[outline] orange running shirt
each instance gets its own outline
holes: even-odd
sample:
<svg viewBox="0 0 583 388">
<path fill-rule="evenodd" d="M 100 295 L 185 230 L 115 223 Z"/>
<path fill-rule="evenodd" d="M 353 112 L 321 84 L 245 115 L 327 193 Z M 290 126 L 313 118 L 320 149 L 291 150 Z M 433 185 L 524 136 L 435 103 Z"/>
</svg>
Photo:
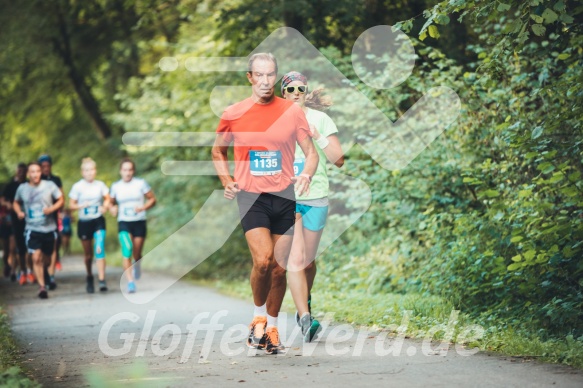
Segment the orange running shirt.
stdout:
<svg viewBox="0 0 583 388">
<path fill-rule="evenodd" d="M 254 103 L 252 99 L 248 98 L 225 109 L 216 131 L 228 143 L 234 141 L 234 151 L 235 169 L 234 178 L 238 185 L 239 189 L 254 193 L 275 192 L 283 191 L 292 183 L 290 178 L 294 176 L 294 171 L 293 167 L 296 142 L 300 142 L 310 135 L 308 122 L 302 109 L 295 103 L 275 96 L 271 103 L 264 105 Z"/>
</svg>

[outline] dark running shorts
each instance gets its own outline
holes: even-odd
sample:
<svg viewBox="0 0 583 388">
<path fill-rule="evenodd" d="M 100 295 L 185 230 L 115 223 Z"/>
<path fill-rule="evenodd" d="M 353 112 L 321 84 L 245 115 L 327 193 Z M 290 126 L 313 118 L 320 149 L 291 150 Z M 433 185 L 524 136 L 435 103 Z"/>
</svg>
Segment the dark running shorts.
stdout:
<svg viewBox="0 0 583 388">
<path fill-rule="evenodd" d="M 294 188 L 291 184 L 288 188 L 280 192 L 272 193 L 263 193 L 259 194 L 242 191 L 237 194 L 237 199 L 241 221 L 244 232 L 257 228 L 262 227 L 269 229 L 272 234 L 281 235 L 293 235 L 293 228 L 295 221 L 295 211 L 296 205 Z"/>
<path fill-rule="evenodd" d="M 26 241 L 26 245 L 30 254 L 39 249 L 40 249 L 42 253 L 49 256 L 53 253 L 55 246 L 56 232 L 53 231 L 44 233 L 42 232 L 37 232 L 29 230 L 26 230 L 25 235 Z"/>
<path fill-rule="evenodd" d="M 146 237 L 147 231 L 147 225 L 145 220 L 140 221 L 118 221 L 118 231 L 120 232 L 125 231 L 129 233 L 133 237 Z"/>
<path fill-rule="evenodd" d="M 94 238 L 94 233 L 99 230 L 106 230 L 106 223 L 104 218 L 105 217 L 101 216 L 97 218 L 90 220 L 78 220 L 78 231 L 77 236 L 82 240 L 90 240 Z"/>
</svg>

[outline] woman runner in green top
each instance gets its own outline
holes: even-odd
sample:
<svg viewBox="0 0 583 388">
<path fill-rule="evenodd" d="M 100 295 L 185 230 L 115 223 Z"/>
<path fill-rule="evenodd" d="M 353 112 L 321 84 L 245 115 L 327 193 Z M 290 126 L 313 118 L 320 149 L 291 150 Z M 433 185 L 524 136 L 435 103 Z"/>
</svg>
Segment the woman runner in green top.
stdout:
<svg viewBox="0 0 583 388">
<path fill-rule="evenodd" d="M 306 342 L 311 342 L 321 329 L 319 322 L 311 317 L 311 298 L 310 293 L 316 273 L 315 257 L 328 213 L 328 204 L 329 182 L 326 170 L 327 160 L 339 167 L 343 166 L 344 158 L 340 143 L 336 135 L 338 131 L 335 124 L 329 116 L 320 110 L 328 108 L 331 104 L 330 99 L 322 96 L 322 89 L 317 89 L 308 95 L 307 78 L 302 74 L 294 71 L 286 74 L 282 79 L 281 91 L 284 98 L 295 102 L 300 106 L 306 115 L 319 158 L 319 162 L 316 172 L 311 181 L 309 194 L 296 197 L 296 221 L 293 242 L 288 263 L 288 283 L 297 309 L 296 320 L 302 328 L 302 333 Z M 294 170 L 296 176 L 302 172 L 306 160 L 300 147 L 296 147 Z"/>
</svg>

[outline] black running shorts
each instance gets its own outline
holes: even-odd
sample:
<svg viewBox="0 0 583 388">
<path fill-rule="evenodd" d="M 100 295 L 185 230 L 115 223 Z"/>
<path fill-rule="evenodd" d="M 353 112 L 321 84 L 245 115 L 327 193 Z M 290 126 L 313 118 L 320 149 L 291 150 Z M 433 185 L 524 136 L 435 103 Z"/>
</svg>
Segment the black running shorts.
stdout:
<svg viewBox="0 0 583 388">
<path fill-rule="evenodd" d="M 39 249 L 40 249 L 42 253 L 49 256 L 53 253 L 55 246 L 56 232 L 53 231 L 44 233 L 42 232 L 37 232 L 29 230 L 26 230 L 25 235 L 26 241 L 26 245 L 30 254 Z"/>
<path fill-rule="evenodd" d="M 101 216 L 97 218 L 90 220 L 78 220 L 78 231 L 77 236 L 82 240 L 90 240 L 94 238 L 94 233 L 99 230 L 106 230 L 106 223 L 104 218 L 105 217 Z"/>
<path fill-rule="evenodd" d="M 241 221 L 244 233 L 252 229 L 262 227 L 269 229 L 272 234 L 281 235 L 293 235 L 293 228 L 295 221 L 295 210 L 296 206 L 294 186 L 290 185 L 288 188 L 280 192 L 259 194 L 242 191 L 237 194 L 237 199 Z"/>
<path fill-rule="evenodd" d="M 147 225 L 145 220 L 140 221 L 118 221 L 118 231 L 120 232 L 125 231 L 129 233 L 133 237 L 146 237 L 147 231 Z"/>
</svg>

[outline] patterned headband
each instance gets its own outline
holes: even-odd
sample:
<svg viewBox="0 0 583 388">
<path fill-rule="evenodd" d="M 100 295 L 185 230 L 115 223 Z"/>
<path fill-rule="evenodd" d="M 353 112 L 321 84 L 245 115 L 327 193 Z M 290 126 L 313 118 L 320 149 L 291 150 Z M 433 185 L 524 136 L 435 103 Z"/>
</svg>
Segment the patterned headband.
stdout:
<svg viewBox="0 0 583 388">
<path fill-rule="evenodd" d="M 296 71 L 291 71 L 283 76 L 281 83 L 281 92 L 283 96 L 283 94 L 285 87 L 294 81 L 299 81 L 306 85 L 307 85 L 307 77 L 300 73 Z"/>
</svg>

